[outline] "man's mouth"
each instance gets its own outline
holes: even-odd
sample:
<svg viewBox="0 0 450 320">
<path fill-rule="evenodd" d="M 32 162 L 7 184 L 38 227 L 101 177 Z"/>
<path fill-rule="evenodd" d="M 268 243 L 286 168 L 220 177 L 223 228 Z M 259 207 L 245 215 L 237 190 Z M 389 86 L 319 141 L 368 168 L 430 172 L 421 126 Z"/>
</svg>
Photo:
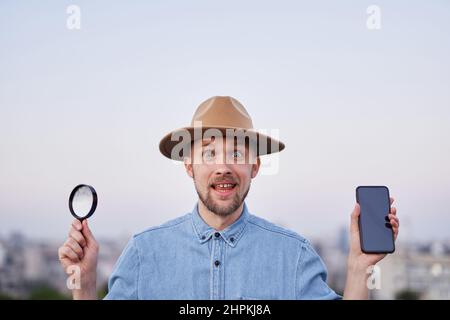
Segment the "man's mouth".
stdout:
<svg viewBox="0 0 450 320">
<path fill-rule="evenodd" d="M 213 184 L 211 185 L 212 189 L 216 191 L 219 195 L 224 196 L 226 196 L 234 192 L 235 189 L 237 184 L 233 183 L 220 183 L 216 184 Z"/>
</svg>

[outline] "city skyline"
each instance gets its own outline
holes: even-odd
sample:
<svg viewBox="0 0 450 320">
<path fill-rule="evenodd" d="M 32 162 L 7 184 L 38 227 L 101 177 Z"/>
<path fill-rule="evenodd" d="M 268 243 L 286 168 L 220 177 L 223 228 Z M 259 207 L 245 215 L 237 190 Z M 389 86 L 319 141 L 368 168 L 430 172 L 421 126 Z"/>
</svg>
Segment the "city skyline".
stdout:
<svg viewBox="0 0 450 320">
<path fill-rule="evenodd" d="M 72 219 L 67 204 L 70 191 L 81 182 L 96 187 L 99 198 L 98 209 L 90 221 L 96 237 L 114 237 L 133 234 L 191 211 L 197 198 L 192 181 L 181 166 L 165 159 L 158 151 L 159 140 L 171 130 L 188 125 L 197 105 L 213 95 L 230 95 L 242 102 L 252 117 L 255 128 L 276 129 L 287 148 L 279 154 L 279 171 L 273 175 L 260 175 L 253 181 L 247 201 L 250 212 L 291 229 L 307 237 L 324 236 L 349 223 L 357 185 L 387 185 L 395 198 L 401 225 L 399 241 L 449 239 L 450 157 L 450 43 L 444 40 L 450 30 L 449 4 L 443 1 L 424 3 L 417 1 L 380 1 L 382 28 L 369 31 L 366 24 L 368 1 L 357 6 L 349 1 L 337 3 L 322 1 L 313 3 L 290 1 L 274 4 L 262 1 L 216 3 L 169 1 L 162 3 L 136 2 L 126 6 L 100 1 L 25 3 L 3 0 L 0 4 L 0 113 L 0 236 L 6 236 L 15 229 L 31 237 L 65 240 Z M 67 6 L 77 4 L 81 11 L 81 30 L 69 30 L 66 25 Z"/>
<path fill-rule="evenodd" d="M 38 241 L 19 234 L 15 234 L 5 239 L 0 236 L 0 299 L 9 298 L 36 299 L 70 299 L 70 294 L 66 282 L 68 277 L 61 268 L 58 260 L 54 258 L 59 242 L 55 241 Z M 408 299 L 450 299 L 450 241 L 437 243 L 427 243 L 402 245 L 398 247 L 394 255 L 390 255 L 380 263 L 378 271 L 379 287 L 373 288 L 370 292 L 371 299 L 400 299 L 404 295 L 408 295 Z M 345 284 L 348 246 L 347 231 L 342 229 L 332 236 L 321 240 L 313 239 L 312 245 L 325 262 L 328 272 L 328 283 L 333 289 L 342 294 Z M 107 291 L 106 286 L 108 279 L 121 252 L 128 241 L 127 236 L 119 239 L 99 239 L 100 245 L 102 249 L 99 256 L 97 289 L 100 297 L 105 295 Z"/>
</svg>

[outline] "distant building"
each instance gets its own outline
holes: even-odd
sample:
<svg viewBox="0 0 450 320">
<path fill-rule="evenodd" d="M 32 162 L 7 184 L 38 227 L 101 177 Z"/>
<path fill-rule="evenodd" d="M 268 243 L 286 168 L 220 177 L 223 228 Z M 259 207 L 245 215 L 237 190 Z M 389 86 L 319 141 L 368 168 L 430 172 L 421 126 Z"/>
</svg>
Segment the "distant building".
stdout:
<svg viewBox="0 0 450 320">
<path fill-rule="evenodd" d="M 370 290 L 370 297 L 374 299 L 395 299 L 400 292 L 418 292 L 421 299 L 450 299 L 450 244 L 442 242 L 431 242 L 427 243 L 411 244 L 403 247 L 398 245 L 394 254 L 388 256 L 379 263 L 381 288 Z M 35 287 L 43 284 L 69 296 L 70 293 L 66 286 L 67 275 L 63 271 L 58 258 L 57 250 L 61 243 L 48 241 L 33 241 L 16 232 L 6 239 L 0 239 L 0 293 L 6 294 L 13 297 L 26 299 Z M 343 294 L 347 273 L 348 241 L 348 229 L 342 228 L 333 235 L 312 241 L 314 248 L 325 262 L 328 272 L 328 283 L 338 294 Z M 97 284 L 99 289 L 104 287 L 122 250 L 128 240 L 128 236 L 112 239 L 99 239 L 100 247 L 97 274 Z"/>
<path fill-rule="evenodd" d="M 19 297 L 23 295 L 26 290 L 22 284 L 24 276 L 25 262 L 23 253 L 24 251 L 24 240 L 22 236 L 17 233 L 13 233 L 9 239 L 0 241 L 2 259 L 0 266 L 0 292 L 15 297 Z"/>
<path fill-rule="evenodd" d="M 341 228 L 337 234 L 323 240 L 316 239 L 312 241 L 313 246 L 324 262 L 328 273 L 327 284 L 339 294 L 343 294 L 345 286 L 347 270 L 348 244 L 348 235 L 345 228 Z"/>
<path fill-rule="evenodd" d="M 381 279 L 381 290 L 372 290 L 371 293 L 374 299 L 395 299 L 397 294 L 403 291 L 415 292 L 418 293 L 421 299 L 450 299 L 450 255 L 443 250 L 434 250 L 438 247 L 432 245 L 433 250 L 424 252 L 408 250 L 399 250 L 394 254 L 387 257 L 379 263 Z"/>
<path fill-rule="evenodd" d="M 16 298 L 26 299 L 34 288 L 44 285 L 57 290 L 62 293 L 69 295 L 70 293 L 66 285 L 68 276 L 63 270 L 60 264 L 57 251 L 61 243 L 53 242 L 33 241 L 16 232 L 7 239 L 0 239 L 0 293 L 8 295 Z M 125 242 L 122 238 L 118 240 L 111 240 L 99 241 L 101 249 L 99 256 L 97 273 L 98 279 L 97 284 L 99 288 L 105 285 L 116 261 L 123 249 Z"/>
</svg>

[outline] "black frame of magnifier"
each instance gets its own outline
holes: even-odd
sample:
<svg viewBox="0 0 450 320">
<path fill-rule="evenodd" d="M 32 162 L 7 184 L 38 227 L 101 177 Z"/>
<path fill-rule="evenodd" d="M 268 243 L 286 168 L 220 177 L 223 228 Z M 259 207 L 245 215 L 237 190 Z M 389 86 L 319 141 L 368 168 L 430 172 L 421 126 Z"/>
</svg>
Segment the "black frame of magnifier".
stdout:
<svg viewBox="0 0 450 320">
<path fill-rule="evenodd" d="M 69 198 L 69 208 L 72 215 L 73 216 L 77 219 L 81 221 L 90 217 L 95 212 L 97 205 L 97 194 L 95 190 L 92 186 L 84 184 L 80 184 L 75 187 L 72 191 Z M 72 202 L 76 192 L 83 187 L 88 187 L 92 193 L 93 197 L 93 200 L 91 208 L 87 215 L 83 217 L 78 216 L 74 211 L 73 209 Z"/>
</svg>

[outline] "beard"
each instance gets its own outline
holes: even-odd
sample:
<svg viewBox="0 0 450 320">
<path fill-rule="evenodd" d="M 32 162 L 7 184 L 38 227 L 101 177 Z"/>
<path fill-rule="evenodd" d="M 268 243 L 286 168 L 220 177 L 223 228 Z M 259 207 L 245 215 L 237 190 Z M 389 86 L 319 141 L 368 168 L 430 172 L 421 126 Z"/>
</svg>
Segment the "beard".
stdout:
<svg viewBox="0 0 450 320">
<path fill-rule="evenodd" d="M 244 196 L 240 196 L 239 192 L 235 192 L 231 202 L 229 205 L 221 205 L 216 201 L 213 198 L 211 194 L 213 188 L 209 186 L 206 192 L 202 193 L 197 186 L 195 179 L 195 174 L 194 176 L 194 183 L 196 191 L 200 200 L 207 208 L 211 212 L 217 215 L 222 217 L 226 217 L 230 215 L 236 211 L 241 205 L 245 199 L 248 193 L 250 188 L 250 183 L 248 186 L 243 195 Z"/>
</svg>

